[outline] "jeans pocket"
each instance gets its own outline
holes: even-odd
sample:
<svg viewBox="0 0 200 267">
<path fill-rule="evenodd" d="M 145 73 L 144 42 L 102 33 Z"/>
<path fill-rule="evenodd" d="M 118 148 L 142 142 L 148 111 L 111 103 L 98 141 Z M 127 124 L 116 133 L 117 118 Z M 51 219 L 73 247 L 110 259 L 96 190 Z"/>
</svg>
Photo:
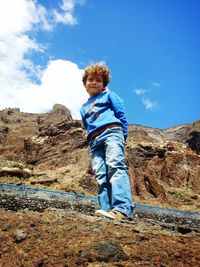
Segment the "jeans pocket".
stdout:
<svg viewBox="0 0 200 267">
<path fill-rule="evenodd" d="M 120 131 L 123 135 L 123 131 L 121 127 L 112 127 L 114 128 L 109 128 L 109 131 L 113 133 L 120 133 Z"/>
<path fill-rule="evenodd" d="M 119 139 L 125 143 L 125 137 L 124 139 L 123 129 L 120 127 L 112 127 L 114 128 L 110 128 L 109 131 L 114 136 L 118 139 Z"/>
</svg>

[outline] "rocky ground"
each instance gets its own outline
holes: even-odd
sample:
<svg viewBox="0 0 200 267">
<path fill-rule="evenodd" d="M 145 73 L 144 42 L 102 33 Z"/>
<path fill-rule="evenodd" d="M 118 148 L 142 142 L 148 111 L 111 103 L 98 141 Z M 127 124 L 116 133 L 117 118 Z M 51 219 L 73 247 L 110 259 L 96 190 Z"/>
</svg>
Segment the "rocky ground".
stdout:
<svg viewBox="0 0 200 267">
<path fill-rule="evenodd" d="M 130 223 L 121 223 L 99 218 L 94 216 L 94 211 L 68 209 L 68 210 L 48 208 L 43 211 L 32 211 L 26 208 L 13 210 L 0 208 L 0 266 L 12 267 L 19 266 L 29 267 L 34 266 L 145 266 L 200 266 L 200 237 L 199 230 L 191 228 L 187 231 L 179 231 L 175 222 L 170 225 L 161 221 L 137 217 Z M 97 186 L 89 162 L 89 150 L 85 138 L 85 132 L 80 121 L 73 120 L 68 109 L 60 105 L 55 105 L 51 111 L 45 114 L 33 114 L 23 113 L 18 109 L 6 109 L 0 112 L 0 183 L 6 183 L 50 189 L 59 190 L 89 196 L 97 196 Z M 135 202 L 164 207 L 200 212 L 200 120 L 190 124 L 180 125 L 164 130 L 136 125 L 129 125 L 129 136 L 126 146 L 126 161 L 129 173 L 132 191 Z"/>
<path fill-rule="evenodd" d="M 19 267 L 53 266 L 57 267 L 76 266 L 155 266 L 181 266 L 192 266 L 196 267 L 200 266 L 200 233 L 193 232 L 181 234 L 168 228 L 161 223 L 149 219 L 135 218 L 132 222 L 122 223 L 97 217 L 91 214 L 73 210 L 63 210 L 50 208 L 42 212 L 35 212 L 27 210 L 15 211 L 6 211 L 0 208 L 0 266 L 13 267 Z"/>
</svg>

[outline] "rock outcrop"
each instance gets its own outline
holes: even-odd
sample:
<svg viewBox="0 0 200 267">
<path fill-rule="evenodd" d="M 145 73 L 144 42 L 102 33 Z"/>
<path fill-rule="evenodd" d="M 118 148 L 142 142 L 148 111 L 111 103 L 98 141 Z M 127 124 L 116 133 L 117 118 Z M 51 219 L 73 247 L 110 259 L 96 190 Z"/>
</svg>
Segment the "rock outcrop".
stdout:
<svg viewBox="0 0 200 267">
<path fill-rule="evenodd" d="M 188 145 L 192 150 L 196 151 L 197 154 L 200 155 L 200 120 L 199 120 L 195 122 L 194 122 L 191 127 L 189 132 L 189 136 L 186 141 Z"/>
<path fill-rule="evenodd" d="M 8 108 L 0 111 L 0 154 L 5 158 L 10 159 L 14 159 L 19 161 L 23 159 L 24 143 L 25 139 L 32 136 L 37 135 L 39 128 L 45 126 L 49 126 L 55 123 L 65 120 L 71 121 L 72 117 L 70 112 L 64 105 L 55 104 L 52 111 L 46 113 L 40 114 L 33 114 L 21 112 L 18 108 Z"/>
</svg>

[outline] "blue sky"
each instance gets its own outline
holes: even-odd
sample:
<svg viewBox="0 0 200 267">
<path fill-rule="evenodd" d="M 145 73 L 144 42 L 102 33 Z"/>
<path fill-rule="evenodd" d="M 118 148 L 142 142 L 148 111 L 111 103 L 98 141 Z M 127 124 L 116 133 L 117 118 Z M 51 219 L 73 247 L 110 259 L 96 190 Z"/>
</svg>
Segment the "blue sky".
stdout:
<svg viewBox="0 0 200 267">
<path fill-rule="evenodd" d="M 21 111 L 38 113 L 50 110 L 55 102 L 66 105 L 71 111 L 74 118 L 79 118 L 79 109 L 82 103 L 88 98 L 81 81 L 83 70 L 87 65 L 93 62 L 104 62 L 110 69 L 112 78 L 109 88 L 119 94 L 124 100 L 129 123 L 161 128 L 166 128 L 185 123 L 191 123 L 200 118 L 199 92 L 200 78 L 200 0 L 47 0 L 30 1 L 26 0 L 9 0 L 0 2 L 0 109 L 8 107 L 19 107 Z"/>
</svg>

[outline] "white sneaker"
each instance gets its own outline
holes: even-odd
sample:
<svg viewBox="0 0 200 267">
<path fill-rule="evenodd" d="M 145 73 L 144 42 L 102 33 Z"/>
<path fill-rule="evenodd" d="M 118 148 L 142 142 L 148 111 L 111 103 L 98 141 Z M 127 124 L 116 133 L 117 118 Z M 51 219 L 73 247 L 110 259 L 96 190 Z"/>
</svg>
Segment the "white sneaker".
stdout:
<svg viewBox="0 0 200 267">
<path fill-rule="evenodd" d="M 97 210 L 95 213 L 95 215 L 100 216 L 106 217 L 111 219 L 115 219 L 115 216 L 114 216 L 110 214 L 108 214 L 110 213 L 106 211 L 99 209 L 101 210 Z"/>
</svg>

